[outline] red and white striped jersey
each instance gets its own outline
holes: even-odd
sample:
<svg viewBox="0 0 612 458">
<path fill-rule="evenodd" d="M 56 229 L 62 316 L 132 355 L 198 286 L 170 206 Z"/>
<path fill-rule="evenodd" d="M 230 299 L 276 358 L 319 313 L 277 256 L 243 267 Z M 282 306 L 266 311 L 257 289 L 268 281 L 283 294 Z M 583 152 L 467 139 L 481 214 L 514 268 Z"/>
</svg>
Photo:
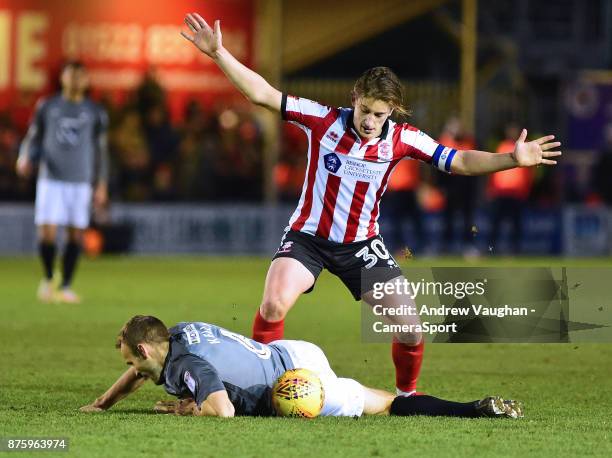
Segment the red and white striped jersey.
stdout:
<svg viewBox="0 0 612 458">
<path fill-rule="evenodd" d="M 304 130 L 309 139 L 308 165 L 299 203 L 289 222 L 289 229 L 316 235 L 338 243 L 349 243 L 365 240 L 376 236 L 379 231 L 378 221 L 380 200 L 386 188 L 389 177 L 398 162 L 403 159 L 417 159 L 434 165 L 446 172 L 450 172 L 450 165 L 457 150 L 440 145 L 420 130 L 408 124 L 398 124 L 390 120 L 385 123 L 380 137 L 363 142 L 353 126 L 353 110 L 348 108 L 335 108 L 326 106 L 313 101 L 284 94 L 281 108 L 283 119 L 295 124 Z"/>
</svg>

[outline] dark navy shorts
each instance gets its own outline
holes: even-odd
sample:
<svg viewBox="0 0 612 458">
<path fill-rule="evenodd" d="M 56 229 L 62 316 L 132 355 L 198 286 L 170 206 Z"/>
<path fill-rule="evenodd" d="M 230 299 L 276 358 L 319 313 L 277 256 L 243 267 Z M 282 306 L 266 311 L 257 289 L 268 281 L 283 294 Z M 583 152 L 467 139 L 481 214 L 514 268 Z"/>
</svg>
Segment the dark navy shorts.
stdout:
<svg viewBox="0 0 612 458">
<path fill-rule="evenodd" d="M 386 248 L 380 235 L 363 241 L 345 244 L 333 242 L 321 237 L 297 231 L 288 230 L 283 237 L 279 248 L 273 258 L 274 259 L 285 257 L 296 259 L 301 263 L 312 273 L 316 280 L 324 268 L 338 277 L 350 291 L 355 300 L 361 300 L 362 295 L 372 290 L 375 283 L 383 283 L 402 275 L 401 269 Z M 307 294 L 314 289 L 314 285 L 306 292 Z"/>
</svg>

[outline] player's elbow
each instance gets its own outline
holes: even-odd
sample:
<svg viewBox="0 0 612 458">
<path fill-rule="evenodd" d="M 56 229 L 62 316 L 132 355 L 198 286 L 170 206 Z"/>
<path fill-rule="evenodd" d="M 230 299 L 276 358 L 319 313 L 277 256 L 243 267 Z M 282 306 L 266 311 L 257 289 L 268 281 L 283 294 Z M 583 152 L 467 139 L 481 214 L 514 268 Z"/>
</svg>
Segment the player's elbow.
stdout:
<svg viewBox="0 0 612 458">
<path fill-rule="evenodd" d="M 280 92 L 271 86 L 268 85 L 268 87 L 262 87 L 257 89 L 253 94 L 248 97 L 251 102 L 256 105 L 275 111 L 279 111 L 282 95 Z"/>
<path fill-rule="evenodd" d="M 472 176 L 477 174 L 469 167 L 469 162 L 466 154 L 462 151 L 458 151 L 453 159 L 450 169 L 451 173 L 455 175 Z"/>
<path fill-rule="evenodd" d="M 233 404 L 229 398 L 226 391 L 218 391 L 208 396 L 208 397 L 199 410 L 199 415 L 209 415 L 226 418 L 235 416 L 235 409 Z"/>
<path fill-rule="evenodd" d="M 254 105 L 273 110 L 273 107 L 268 98 L 264 97 L 260 95 L 257 95 L 250 97 L 250 100 Z"/>
<path fill-rule="evenodd" d="M 256 95 L 249 98 L 251 102 L 252 103 L 257 106 L 268 108 L 267 104 L 265 99 L 259 96 Z"/>
</svg>

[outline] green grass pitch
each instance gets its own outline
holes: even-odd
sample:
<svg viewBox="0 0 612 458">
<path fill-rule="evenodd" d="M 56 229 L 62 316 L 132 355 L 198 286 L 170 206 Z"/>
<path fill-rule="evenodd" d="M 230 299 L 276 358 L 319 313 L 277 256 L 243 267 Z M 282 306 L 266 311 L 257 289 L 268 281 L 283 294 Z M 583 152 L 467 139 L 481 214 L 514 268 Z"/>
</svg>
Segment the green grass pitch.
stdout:
<svg viewBox="0 0 612 458">
<path fill-rule="evenodd" d="M 410 456 L 414 457 L 461 456 L 612 456 L 612 344 L 544 344 L 540 345 L 428 344 L 419 389 L 441 397 L 467 401 L 493 393 L 522 399 L 527 415 L 520 421 L 483 419 L 401 418 L 320 418 L 313 421 L 273 418 L 244 418 L 226 419 L 177 417 L 152 414 L 153 402 L 170 397 L 152 383 L 103 414 L 79 414 L 78 409 L 104 391 L 125 368 L 113 343 L 122 324 L 134 314 L 156 314 L 169 325 L 181 320 L 209 321 L 250 336 L 251 320 L 260 301 L 268 260 L 260 258 L 108 258 L 82 261 L 74 288 L 84 296 L 83 305 L 39 305 L 34 297 L 41 270 L 36 259 L 0 259 L 0 336 L 1 340 L 0 403 L 0 436 L 68 436 L 71 456 L 239 456 L 262 457 L 285 456 Z M 312 340 L 324 349 L 337 373 L 379 388 L 393 389 L 393 373 L 389 345 L 360 343 L 359 307 L 337 279 L 326 273 L 322 275 L 313 294 L 302 297 L 286 320 L 286 338 Z M 526 261 L 498 260 L 486 262 L 501 265 L 612 265 L 612 261 L 534 259 Z M 434 265 L 463 265 L 461 260 L 444 260 Z M 409 261 L 423 266 L 427 261 Z"/>
</svg>

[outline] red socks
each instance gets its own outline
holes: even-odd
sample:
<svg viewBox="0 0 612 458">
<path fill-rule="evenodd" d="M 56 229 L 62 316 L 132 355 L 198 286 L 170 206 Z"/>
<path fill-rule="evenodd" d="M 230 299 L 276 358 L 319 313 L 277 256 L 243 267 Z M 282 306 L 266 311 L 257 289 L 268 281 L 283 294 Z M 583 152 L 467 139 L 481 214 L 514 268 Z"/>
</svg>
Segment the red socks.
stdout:
<svg viewBox="0 0 612 458">
<path fill-rule="evenodd" d="M 266 321 L 261 315 L 259 309 L 258 309 L 254 320 L 253 327 L 252 339 L 259 342 L 266 344 L 276 340 L 282 339 L 284 334 L 284 319 L 277 321 Z"/>
<path fill-rule="evenodd" d="M 394 340 L 392 344 L 392 357 L 396 370 L 396 387 L 405 392 L 410 392 L 415 390 L 423 358 L 424 342 L 422 341 L 418 345 L 412 346 Z M 268 321 L 263 318 L 258 309 L 254 321 L 252 339 L 262 343 L 269 343 L 273 341 L 282 339 L 284 334 L 284 320 L 274 321 Z"/>
<path fill-rule="evenodd" d="M 418 345 L 412 346 L 402 343 L 394 339 L 392 346 L 392 357 L 396 370 L 396 387 L 405 392 L 413 392 L 416 388 L 417 380 L 419 375 L 423 357 L 424 344 L 423 339 Z"/>
</svg>

